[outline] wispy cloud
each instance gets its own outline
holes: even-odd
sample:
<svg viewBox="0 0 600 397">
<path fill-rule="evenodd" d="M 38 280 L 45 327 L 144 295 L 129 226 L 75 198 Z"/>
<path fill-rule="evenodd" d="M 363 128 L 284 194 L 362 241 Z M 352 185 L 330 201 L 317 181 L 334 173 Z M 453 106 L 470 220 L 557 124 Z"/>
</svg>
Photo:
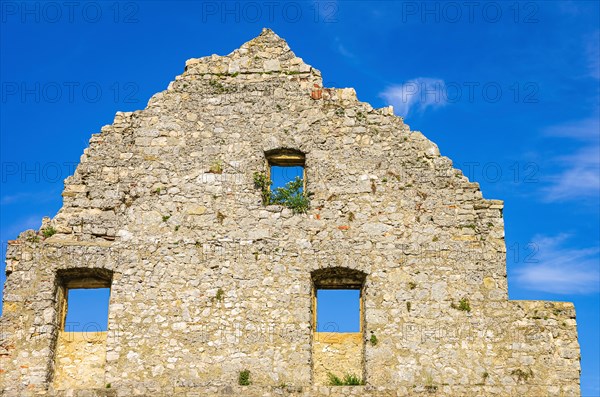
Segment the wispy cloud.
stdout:
<svg viewBox="0 0 600 397">
<path fill-rule="evenodd" d="M 338 52 L 342 55 L 347 58 L 351 58 L 351 59 L 355 58 L 355 54 L 351 51 L 344 45 L 339 37 L 335 37 L 335 45 Z"/>
<path fill-rule="evenodd" d="M 560 294 L 587 294 L 597 292 L 600 288 L 600 248 L 596 247 L 588 248 L 578 248 L 568 247 L 566 243 L 571 236 L 567 234 L 561 234 L 557 236 L 534 236 L 535 254 L 530 257 L 531 263 L 527 263 L 514 271 L 517 283 L 527 289 Z"/>
<path fill-rule="evenodd" d="M 570 138 L 581 140 L 598 140 L 599 136 L 600 120 L 598 116 L 597 116 L 569 122 L 554 126 L 549 127 L 545 129 L 544 134 L 548 136 Z"/>
<path fill-rule="evenodd" d="M 10 195 L 5 195 L 0 198 L 0 205 L 7 205 L 15 203 L 21 200 L 22 199 L 27 198 L 30 196 L 28 194 L 20 193 L 16 194 Z"/>
<path fill-rule="evenodd" d="M 597 144 L 596 146 L 582 149 L 571 155 L 562 157 L 558 160 L 566 167 L 563 171 L 555 175 L 550 175 L 548 178 L 551 184 L 545 190 L 545 199 L 548 201 L 560 201 L 589 198 L 597 198 L 600 193 L 600 148 Z"/>
<path fill-rule="evenodd" d="M 587 99 L 594 110 L 590 116 L 562 123 L 545 128 L 542 132 L 544 139 L 562 138 L 562 141 L 556 142 L 552 148 L 560 148 L 563 153 L 559 155 L 554 154 L 547 157 L 545 162 L 544 183 L 541 187 L 542 199 L 547 202 L 582 201 L 596 205 L 600 198 L 600 113 L 598 109 L 599 97 L 600 92 L 597 88 L 600 77 L 600 30 L 597 29 L 581 37 L 577 42 L 582 44 L 579 50 L 584 62 L 582 72 L 576 76 L 594 79 L 590 88 L 596 87 Z M 572 2 L 563 2 L 566 12 L 579 11 L 579 5 Z"/>
<path fill-rule="evenodd" d="M 561 201 L 586 198 L 598 198 L 600 194 L 600 121 L 597 116 L 586 119 L 551 127 L 544 132 L 546 136 L 569 138 L 579 141 L 584 145 L 572 153 L 554 158 L 553 162 L 562 168 L 562 171 L 547 176 L 548 186 L 543 190 L 545 201 Z"/>
<path fill-rule="evenodd" d="M 15 239 L 19 233 L 29 229 L 39 229 L 42 221 L 43 215 L 30 215 L 4 227 L 0 231 L 0 241 L 5 242 L 11 239 Z"/>
<path fill-rule="evenodd" d="M 591 36 L 586 40 L 587 43 L 585 51 L 588 62 L 588 66 L 591 77 L 596 79 L 600 79 L 600 30 L 598 30 L 593 33 L 589 35 Z"/>
<path fill-rule="evenodd" d="M 429 108 L 436 108 L 444 106 L 447 104 L 445 97 L 446 84 L 442 79 L 418 77 L 399 85 L 393 85 L 385 89 L 380 95 L 386 100 L 388 104 L 393 106 L 396 114 L 405 117 L 411 113 L 416 112 L 422 113 Z"/>
<path fill-rule="evenodd" d="M 44 203 L 56 200 L 56 196 L 60 191 L 60 189 L 51 189 L 51 190 L 31 192 L 18 192 L 13 194 L 3 195 L 0 199 L 0 205 L 5 206 L 24 202 L 31 203 Z"/>
</svg>

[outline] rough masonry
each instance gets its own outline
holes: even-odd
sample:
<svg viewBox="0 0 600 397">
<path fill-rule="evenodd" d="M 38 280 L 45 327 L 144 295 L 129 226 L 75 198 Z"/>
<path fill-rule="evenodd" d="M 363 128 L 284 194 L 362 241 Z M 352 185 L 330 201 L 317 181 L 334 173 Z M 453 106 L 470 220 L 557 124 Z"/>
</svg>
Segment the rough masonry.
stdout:
<svg viewBox="0 0 600 397">
<path fill-rule="evenodd" d="M 0 321 L 0 393 L 4 396 L 371 396 L 579 396 L 580 357 L 574 307 L 570 302 L 508 301 L 502 201 L 484 199 L 477 183 L 470 182 L 422 133 L 412 130 L 388 108 L 376 109 L 357 99 L 354 89 L 323 88 L 321 73 L 295 56 L 284 40 L 266 28 L 259 36 L 228 55 L 192 59 L 166 90 L 153 96 L 144 110 L 117 114 L 114 121 L 92 137 L 74 174 L 65 180 L 62 208 L 53 219 L 45 219 L 39 231 L 26 231 L 8 245 L 3 315 Z M 296 152 L 304 160 L 306 191 L 311 193 L 309 210 L 302 214 L 280 205 L 264 205 L 252 176 L 269 171 L 269 154 Z M 335 287 L 361 289 L 361 332 L 353 334 L 315 332 L 315 289 Z M 107 332 L 72 333 L 64 329 L 67 290 L 92 287 L 111 287 Z M 357 375 L 366 385 L 329 386 L 327 373 Z M 240 371 L 249 370 L 251 385 L 239 385 Z"/>
</svg>

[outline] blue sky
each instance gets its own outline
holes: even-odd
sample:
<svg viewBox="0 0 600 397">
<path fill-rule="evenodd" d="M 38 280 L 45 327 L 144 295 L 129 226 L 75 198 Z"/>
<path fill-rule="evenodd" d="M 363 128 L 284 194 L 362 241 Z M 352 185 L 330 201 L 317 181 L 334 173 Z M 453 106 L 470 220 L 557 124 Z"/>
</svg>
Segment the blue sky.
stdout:
<svg viewBox="0 0 600 397">
<path fill-rule="evenodd" d="M 355 289 L 348 289 L 344 290 L 334 289 L 321 289 L 316 291 L 317 305 L 317 332 L 360 332 L 360 291 Z"/>
<path fill-rule="evenodd" d="M 600 228 L 599 52 L 600 16 L 599 2 L 420 2 L 416 1 L 376 2 L 341 1 L 301 2 L 89 2 L 4 2 L 0 3 L 1 159 L 0 238 L 4 243 L 25 229 L 39 226 L 42 215 L 53 216 L 61 205 L 62 180 L 71 174 L 91 135 L 113 120 L 115 112 L 143 109 L 151 95 L 164 89 L 183 70 L 186 59 L 214 54 L 227 54 L 268 27 L 287 40 L 294 52 L 322 72 L 326 87 L 355 87 L 359 98 L 378 108 L 391 103 L 412 129 L 422 131 L 473 180 L 480 183 L 485 198 L 504 199 L 510 298 L 575 301 L 582 352 L 582 395 L 599 396 Z"/>
<path fill-rule="evenodd" d="M 110 292 L 110 288 L 97 288 L 93 289 L 69 289 L 67 298 L 68 306 L 64 330 L 68 332 L 89 332 L 106 331 L 108 322 L 108 311 Z"/>
</svg>

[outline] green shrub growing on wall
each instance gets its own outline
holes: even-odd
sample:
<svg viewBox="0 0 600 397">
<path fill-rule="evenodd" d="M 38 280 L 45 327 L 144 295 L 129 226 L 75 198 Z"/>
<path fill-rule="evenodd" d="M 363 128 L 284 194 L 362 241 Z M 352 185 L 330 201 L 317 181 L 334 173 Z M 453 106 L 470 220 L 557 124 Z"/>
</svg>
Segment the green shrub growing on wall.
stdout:
<svg viewBox="0 0 600 397">
<path fill-rule="evenodd" d="M 363 385 L 366 383 L 362 379 L 352 374 L 346 374 L 342 379 L 330 372 L 328 373 L 329 381 L 329 385 L 334 386 L 350 386 Z"/>
<path fill-rule="evenodd" d="M 247 386 L 251 384 L 250 377 L 250 371 L 246 369 L 247 370 L 240 371 L 239 373 L 238 380 L 238 384 L 243 386 Z"/>
<path fill-rule="evenodd" d="M 48 226 L 42 230 L 42 235 L 43 233 L 44 238 L 48 238 L 52 236 L 57 233 L 57 231 L 54 227 L 50 226 Z"/>
<path fill-rule="evenodd" d="M 304 184 L 303 178 L 296 177 L 293 181 L 288 182 L 284 187 L 278 187 L 272 192 L 269 190 L 272 183 L 264 173 L 256 172 L 253 175 L 253 179 L 255 188 L 260 189 L 261 193 L 262 205 L 268 205 L 273 204 L 282 205 L 293 210 L 294 213 L 305 213 L 309 207 L 309 194 L 302 191 Z"/>
<path fill-rule="evenodd" d="M 255 188 L 260 189 L 261 193 L 262 205 L 270 205 L 270 198 L 271 194 L 269 189 L 272 183 L 264 173 L 256 172 L 253 175 L 253 179 Z"/>
<path fill-rule="evenodd" d="M 309 206 L 308 194 L 305 194 L 302 190 L 304 184 L 303 179 L 297 177 L 292 181 L 288 182 L 284 187 L 275 188 L 275 190 L 271 195 L 270 203 L 275 204 L 279 204 L 291 209 L 296 213 L 303 213 L 308 210 Z"/>
<path fill-rule="evenodd" d="M 466 298 L 462 298 L 459 302 L 459 304 L 458 305 L 453 302 L 451 303 L 451 307 L 458 310 L 469 312 L 471 311 L 470 303 L 468 299 Z"/>
<path fill-rule="evenodd" d="M 372 333 L 370 338 L 370 342 L 372 346 L 376 346 L 378 344 L 378 340 L 377 336 L 373 333 Z"/>
</svg>

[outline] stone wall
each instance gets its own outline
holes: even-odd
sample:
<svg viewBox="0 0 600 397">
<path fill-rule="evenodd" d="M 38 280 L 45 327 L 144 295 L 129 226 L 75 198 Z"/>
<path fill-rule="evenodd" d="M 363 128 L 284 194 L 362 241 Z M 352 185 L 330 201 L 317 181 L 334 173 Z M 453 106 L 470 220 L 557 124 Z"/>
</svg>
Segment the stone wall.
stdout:
<svg viewBox="0 0 600 397">
<path fill-rule="evenodd" d="M 314 334 L 312 358 L 313 362 L 313 383 L 317 385 L 330 385 L 330 380 L 329 375 L 330 373 L 342 379 L 347 375 L 351 375 L 362 379 L 364 371 L 363 342 L 364 344 L 362 333 L 336 333 L 320 332 Z"/>
<path fill-rule="evenodd" d="M 104 368 L 106 364 L 106 332 L 59 332 L 58 341 L 56 349 L 56 371 L 54 375 L 54 386 L 56 390 L 75 389 L 91 389 L 106 388 L 104 381 Z"/>
<path fill-rule="evenodd" d="M 389 396 L 433 393 L 458 396 L 579 396 L 579 354 L 574 307 L 564 302 L 508 302 L 502 201 L 484 199 L 478 185 L 469 181 L 431 141 L 409 127 L 388 108 L 377 109 L 357 100 L 354 90 L 322 87 L 321 73 L 294 55 L 283 40 L 267 30 L 229 55 L 192 59 L 168 89 L 153 96 L 144 110 L 116 115 L 114 122 L 93 135 L 74 174 L 65 181 L 62 210 L 51 220 L 45 220 L 42 228 L 54 227 L 57 233 L 45 240 L 39 232 L 27 231 L 8 245 L 3 317 L 0 321 L 0 389 L 5 396 L 66 395 L 157 396 L 161 395 L 210 396 L 216 395 Z M 363 344 L 365 387 L 319 387 L 313 368 L 320 368 L 313 349 L 312 272 L 329 268 L 345 268 L 367 275 L 362 288 L 363 335 L 377 334 L 378 345 Z M 61 272 L 84 274 L 86 268 L 112 275 L 106 346 L 103 380 L 111 389 L 87 389 L 87 381 L 72 380 L 73 389 L 56 391 L 54 380 L 69 371 L 56 351 L 62 312 L 60 301 Z M 280 206 L 264 206 L 252 174 L 266 170 L 265 151 L 291 147 L 306 154 L 306 189 L 312 193 L 310 211 L 301 215 Z M 237 386 L 241 370 L 250 370 L 252 386 Z"/>
</svg>

